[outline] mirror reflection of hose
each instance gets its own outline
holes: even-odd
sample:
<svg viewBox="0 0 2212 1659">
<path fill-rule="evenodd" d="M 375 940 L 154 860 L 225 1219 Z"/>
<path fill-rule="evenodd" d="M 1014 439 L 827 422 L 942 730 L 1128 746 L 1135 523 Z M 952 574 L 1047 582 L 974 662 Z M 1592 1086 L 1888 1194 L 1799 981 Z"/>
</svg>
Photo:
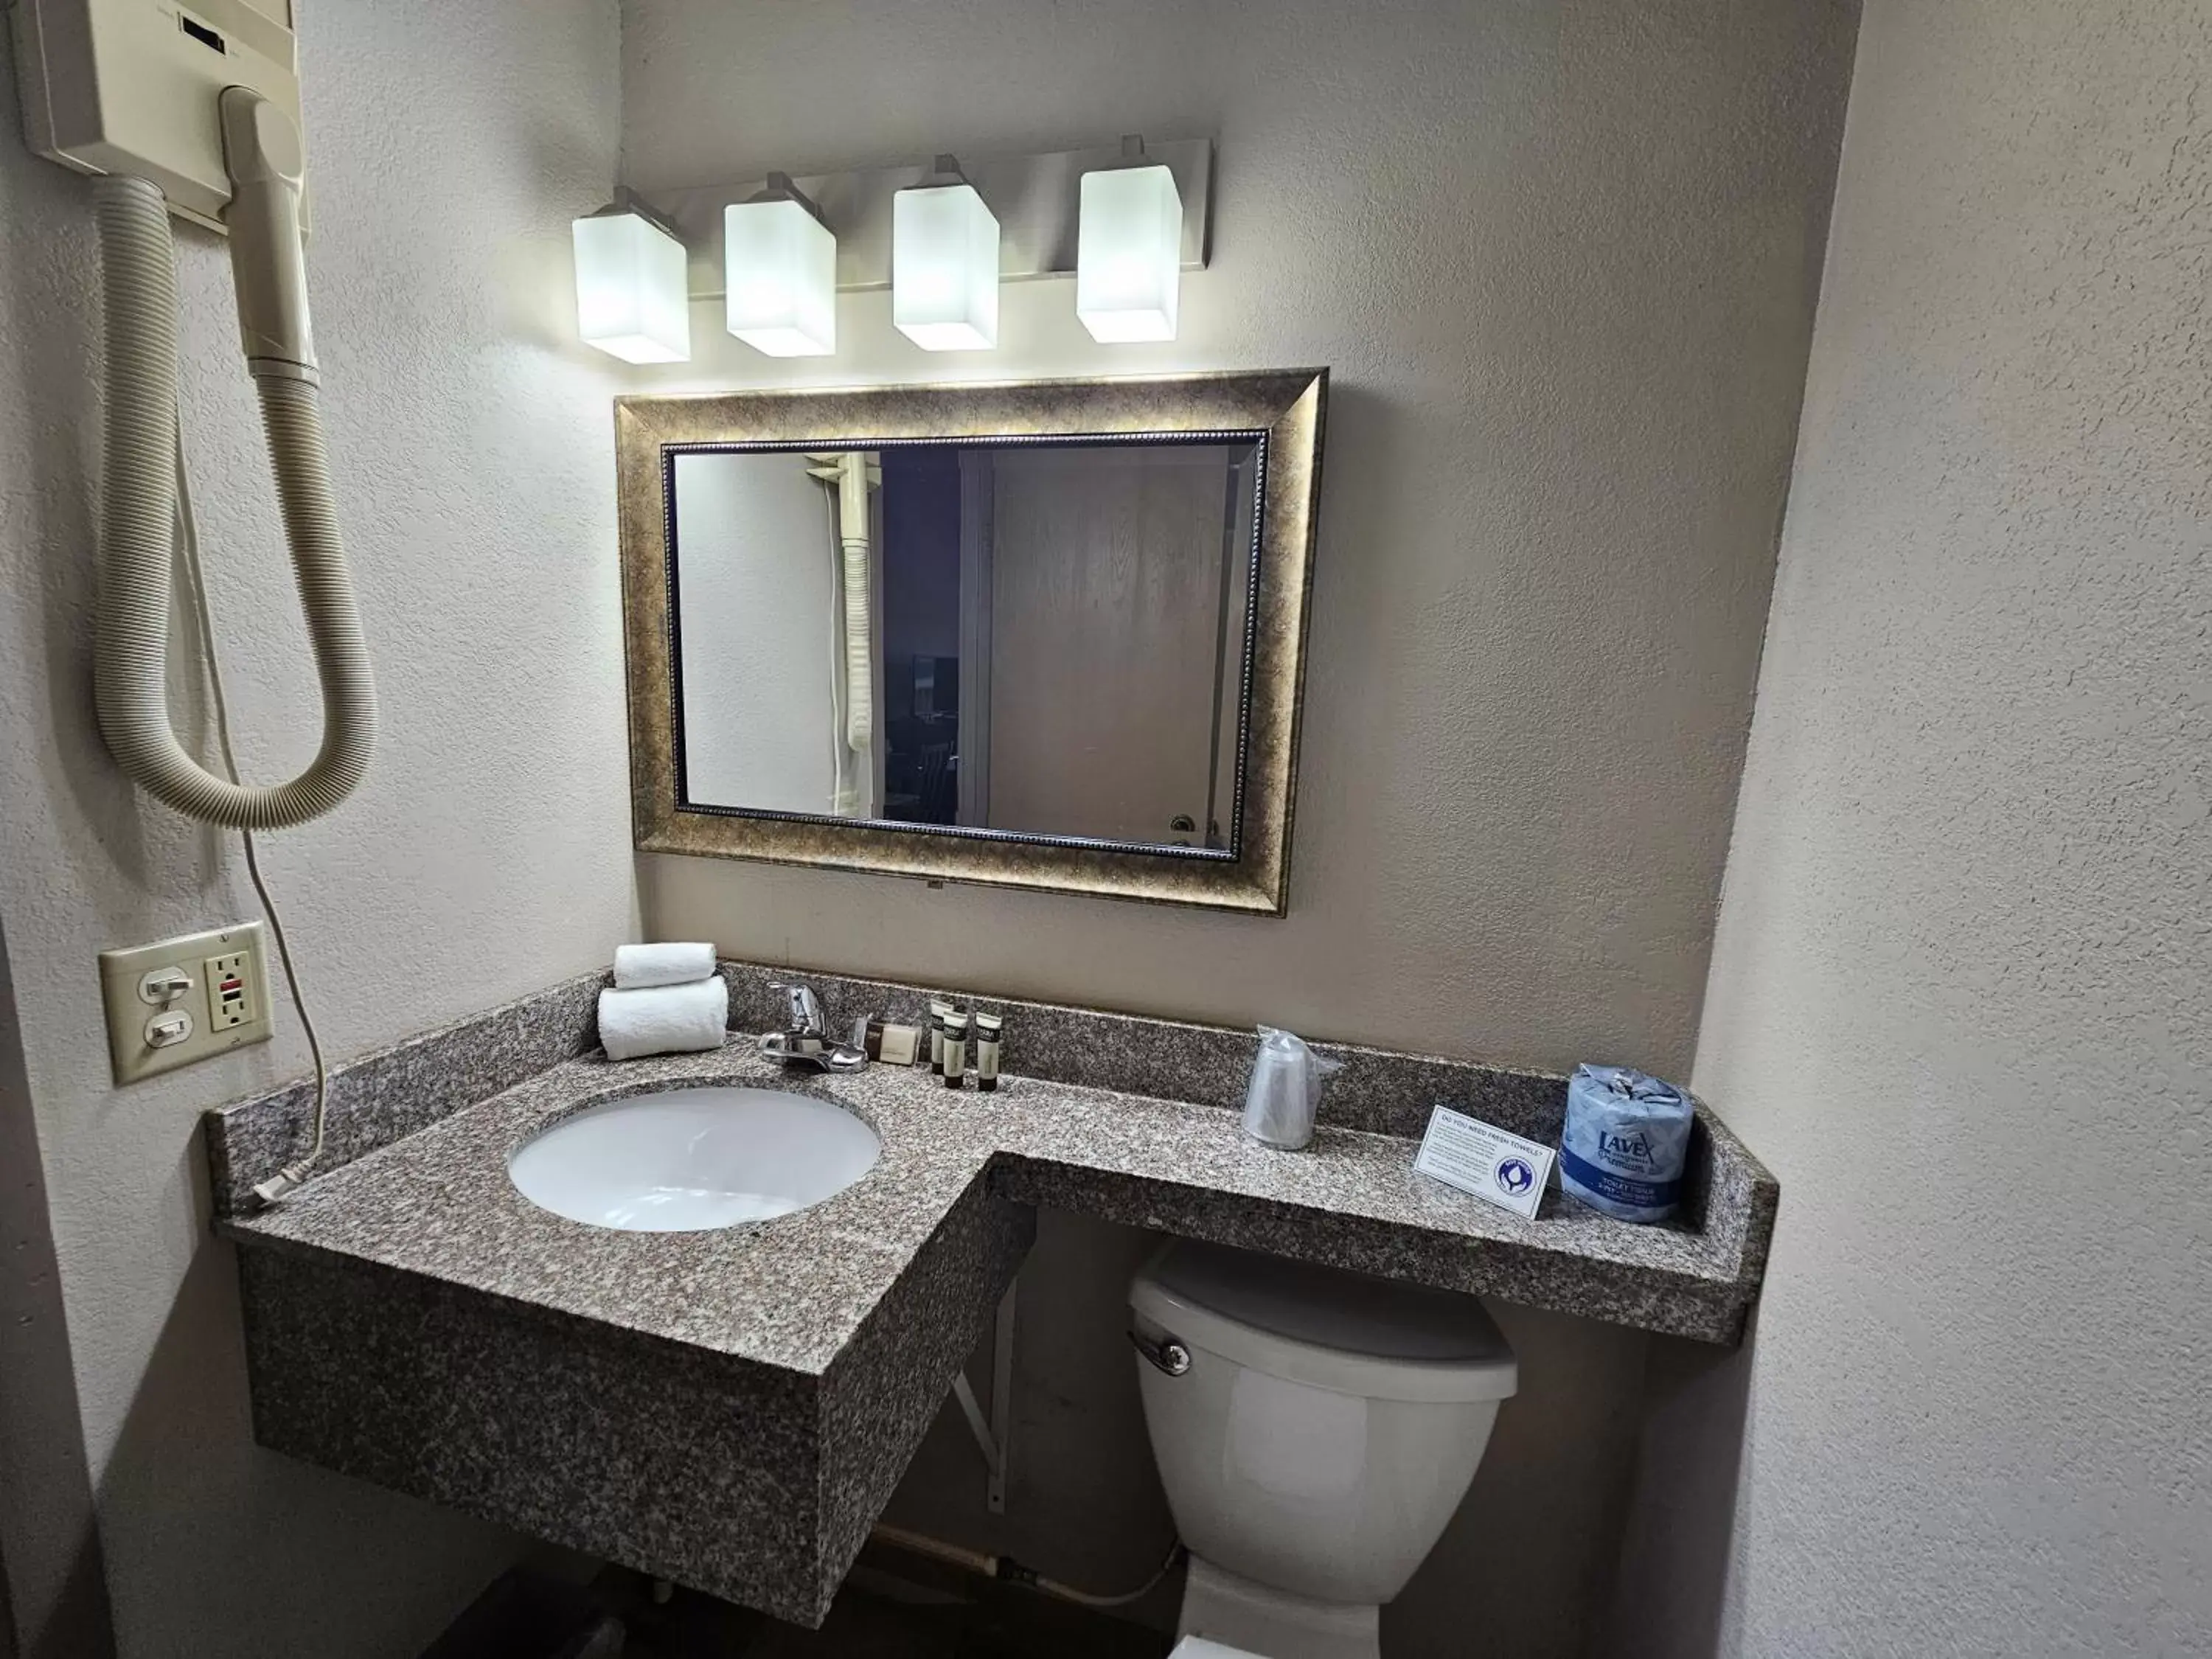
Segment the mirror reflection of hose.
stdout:
<svg viewBox="0 0 2212 1659">
<path fill-rule="evenodd" d="M 114 175 L 94 185 L 105 291 L 106 386 L 100 590 L 96 658 L 96 702 L 101 733 L 121 769 L 149 793 L 193 818 L 235 828 L 272 829 L 298 824 L 332 810 L 357 787 L 368 768 L 378 720 L 373 680 L 337 523 L 315 383 L 307 378 L 255 376 L 285 530 L 322 692 L 325 735 L 313 763 L 291 781 L 267 787 L 235 784 L 204 769 L 175 738 L 167 700 L 177 413 L 178 312 L 173 241 L 160 189 L 146 180 Z"/>
<path fill-rule="evenodd" d="M 845 619 L 833 604 L 829 617 L 830 636 L 830 746 L 832 766 L 832 784 L 828 809 L 834 816 L 851 816 L 853 802 L 846 775 L 852 762 L 843 711 L 848 693 L 844 658 Z M 838 497 L 834 483 L 823 493 L 827 507 L 830 548 L 833 560 L 842 561 L 838 535 Z"/>
<path fill-rule="evenodd" d="M 872 647 L 870 636 L 871 619 L 869 564 L 870 509 L 867 453 L 848 451 L 842 458 L 839 492 L 840 533 L 845 614 L 846 744 L 856 755 L 871 755 L 873 741 Z"/>
</svg>

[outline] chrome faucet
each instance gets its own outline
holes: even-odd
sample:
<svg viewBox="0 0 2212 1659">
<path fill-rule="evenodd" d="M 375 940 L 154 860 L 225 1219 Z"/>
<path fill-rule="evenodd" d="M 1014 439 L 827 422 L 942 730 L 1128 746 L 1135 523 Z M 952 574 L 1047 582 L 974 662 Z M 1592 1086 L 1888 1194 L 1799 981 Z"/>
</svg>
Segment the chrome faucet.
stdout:
<svg viewBox="0 0 2212 1659">
<path fill-rule="evenodd" d="M 851 1044 L 833 1042 L 829 1036 L 826 1019 L 819 999 L 811 988 L 799 981 L 772 983 L 770 989 L 782 994 L 787 1001 L 785 1030 L 764 1033 L 758 1041 L 761 1053 L 784 1064 L 806 1066 L 825 1072 L 842 1073 L 860 1070 L 866 1065 L 866 1051 Z"/>
</svg>

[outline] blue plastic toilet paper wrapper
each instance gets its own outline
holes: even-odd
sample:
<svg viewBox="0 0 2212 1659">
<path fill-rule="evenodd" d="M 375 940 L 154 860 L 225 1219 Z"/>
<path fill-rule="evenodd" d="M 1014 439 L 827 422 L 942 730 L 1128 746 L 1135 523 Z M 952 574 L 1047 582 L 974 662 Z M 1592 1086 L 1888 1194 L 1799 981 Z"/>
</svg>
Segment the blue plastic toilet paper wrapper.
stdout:
<svg viewBox="0 0 2212 1659">
<path fill-rule="evenodd" d="M 1695 1109 L 1688 1097 L 1674 1086 L 1630 1068 L 1583 1064 L 1571 1077 L 1560 1146 L 1559 1171 L 1562 1189 L 1605 1213 L 1635 1222 L 1661 1222 L 1676 1214 Z"/>
</svg>

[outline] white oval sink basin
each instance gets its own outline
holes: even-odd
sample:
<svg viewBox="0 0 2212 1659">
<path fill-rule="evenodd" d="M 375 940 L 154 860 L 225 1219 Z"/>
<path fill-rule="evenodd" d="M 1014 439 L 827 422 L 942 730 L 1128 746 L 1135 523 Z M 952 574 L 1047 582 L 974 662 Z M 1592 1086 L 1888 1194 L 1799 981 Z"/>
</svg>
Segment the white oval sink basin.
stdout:
<svg viewBox="0 0 2212 1659">
<path fill-rule="evenodd" d="M 830 1102 L 787 1092 L 738 1087 L 700 1087 L 625 1097 L 586 1109 L 550 1127 L 519 1148 L 509 1159 L 510 1179 L 532 1203 L 573 1220 L 612 1229 L 653 1231 L 706 1231 L 789 1214 L 824 1200 L 856 1182 L 878 1161 L 882 1143 L 873 1129 Z"/>
</svg>

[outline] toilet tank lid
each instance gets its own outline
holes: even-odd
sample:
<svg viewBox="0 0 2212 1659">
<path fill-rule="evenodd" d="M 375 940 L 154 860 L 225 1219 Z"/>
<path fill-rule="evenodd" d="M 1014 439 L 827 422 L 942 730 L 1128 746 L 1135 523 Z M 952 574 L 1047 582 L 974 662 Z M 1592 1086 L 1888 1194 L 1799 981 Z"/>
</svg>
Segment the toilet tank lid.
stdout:
<svg viewBox="0 0 2212 1659">
<path fill-rule="evenodd" d="M 1507 1398 L 1516 1391 L 1517 1379 L 1514 1352 L 1484 1307 L 1473 1297 L 1188 1239 L 1165 1244 L 1138 1274 L 1131 1288 L 1131 1306 L 1143 1319 L 1189 1344 L 1265 1373 L 1375 1399 L 1441 1401 Z"/>
</svg>

